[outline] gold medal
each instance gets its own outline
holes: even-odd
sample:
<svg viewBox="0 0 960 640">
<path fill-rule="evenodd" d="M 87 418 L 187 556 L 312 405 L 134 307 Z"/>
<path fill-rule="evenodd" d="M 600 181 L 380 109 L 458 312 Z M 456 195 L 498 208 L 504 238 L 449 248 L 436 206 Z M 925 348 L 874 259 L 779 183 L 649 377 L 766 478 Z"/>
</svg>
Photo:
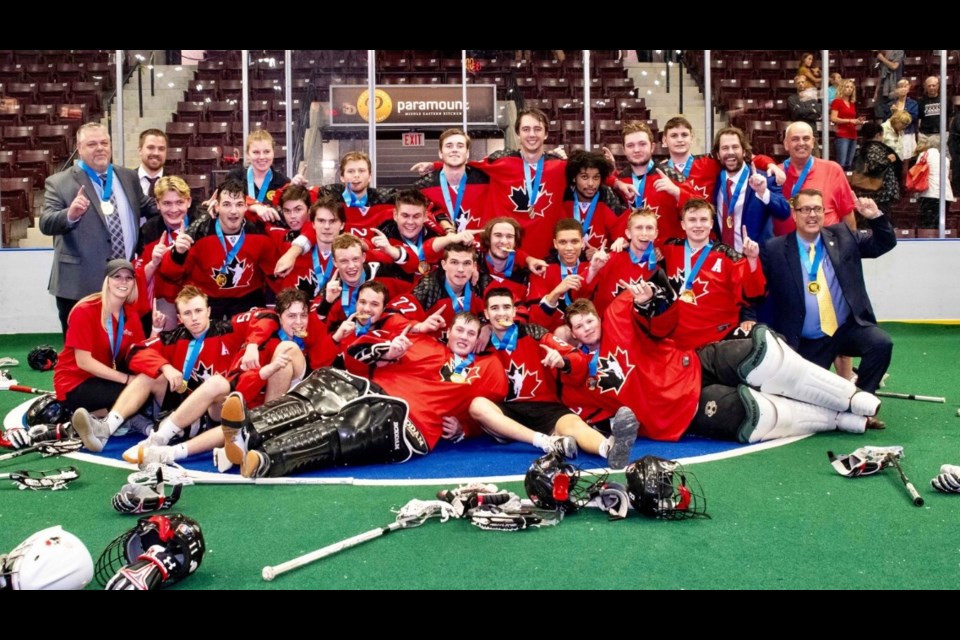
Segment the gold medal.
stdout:
<svg viewBox="0 0 960 640">
<path fill-rule="evenodd" d="M 105 216 L 109 216 L 115 214 L 115 207 L 111 201 L 101 201 L 101 208 L 102 212 Z"/>
<path fill-rule="evenodd" d="M 420 261 L 418 268 L 419 272 L 423 275 L 427 275 L 431 270 L 431 266 L 428 262 Z"/>
<path fill-rule="evenodd" d="M 466 380 L 465 376 L 461 373 L 453 372 L 450 377 L 450 381 L 456 383 L 460 384 L 465 382 Z"/>
<path fill-rule="evenodd" d="M 536 216 L 536 213 L 532 207 L 531 206 L 529 213 L 529 217 L 532 221 Z"/>
<path fill-rule="evenodd" d="M 732 215 L 728 215 L 726 219 L 727 227 L 732 229 L 733 227 L 734 222 L 733 217 Z"/>
<path fill-rule="evenodd" d="M 696 299 L 695 294 L 690 290 L 686 290 L 681 293 L 680 297 L 681 301 L 689 303 L 694 303 Z"/>
<path fill-rule="evenodd" d="M 188 383 L 186 380 L 182 380 L 180 385 L 179 386 L 176 391 L 177 393 L 181 394 L 185 393 L 188 389 Z"/>
<path fill-rule="evenodd" d="M 587 379 L 587 386 L 589 390 L 594 390 L 597 388 L 598 382 L 597 378 L 592 376 Z"/>
<path fill-rule="evenodd" d="M 820 290 L 820 285 L 817 281 L 813 281 L 808 284 L 807 288 L 810 293 L 814 295 L 818 294 Z"/>
<path fill-rule="evenodd" d="M 227 281 L 227 276 L 223 273 L 218 273 L 214 278 L 217 285 L 222 288 L 226 285 Z"/>
</svg>

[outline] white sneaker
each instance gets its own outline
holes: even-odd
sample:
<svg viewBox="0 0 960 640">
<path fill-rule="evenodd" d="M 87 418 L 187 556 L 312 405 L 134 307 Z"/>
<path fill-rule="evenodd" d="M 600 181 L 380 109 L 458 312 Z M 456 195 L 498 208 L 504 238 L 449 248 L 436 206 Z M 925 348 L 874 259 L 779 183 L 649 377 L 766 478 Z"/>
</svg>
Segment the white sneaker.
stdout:
<svg viewBox="0 0 960 640">
<path fill-rule="evenodd" d="M 86 409 L 80 408 L 75 411 L 71 420 L 72 425 L 87 449 L 93 452 L 101 452 L 111 435 L 109 428 L 105 420 L 92 416 Z"/>
<path fill-rule="evenodd" d="M 139 459 L 138 464 L 142 466 L 153 463 L 157 463 L 166 464 L 175 462 L 174 455 L 174 447 L 170 446 L 152 446 L 150 447 L 140 447 L 139 452 Z"/>
<path fill-rule="evenodd" d="M 154 431 L 148 437 L 129 448 L 123 452 L 122 457 L 126 462 L 133 464 L 140 464 L 140 450 L 150 448 L 165 447 L 167 443 L 164 440 L 158 433 Z"/>
<path fill-rule="evenodd" d="M 578 448 L 575 438 L 568 436 L 550 436 L 550 443 L 545 451 L 558 453 L 566 459 L 576 459 L 578 452 Z"/>
</svg>

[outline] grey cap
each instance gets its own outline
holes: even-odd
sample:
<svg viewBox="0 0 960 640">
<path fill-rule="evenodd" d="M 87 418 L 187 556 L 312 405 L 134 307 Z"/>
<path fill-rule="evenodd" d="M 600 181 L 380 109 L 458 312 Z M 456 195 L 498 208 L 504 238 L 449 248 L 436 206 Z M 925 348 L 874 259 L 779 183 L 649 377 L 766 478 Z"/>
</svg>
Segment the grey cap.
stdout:
<svg viewBox="0 0 960 640">
<path fill-rule="evenodd" d="M 133 274 L 135 274 L 135 270 L 131 262 L 125 259 L 118 258 L 112 260 L 107 263 L 106 268 L 105 277 L 111 277 L 120 271 L 125 269 L 130 271 Z"/>
</svg>

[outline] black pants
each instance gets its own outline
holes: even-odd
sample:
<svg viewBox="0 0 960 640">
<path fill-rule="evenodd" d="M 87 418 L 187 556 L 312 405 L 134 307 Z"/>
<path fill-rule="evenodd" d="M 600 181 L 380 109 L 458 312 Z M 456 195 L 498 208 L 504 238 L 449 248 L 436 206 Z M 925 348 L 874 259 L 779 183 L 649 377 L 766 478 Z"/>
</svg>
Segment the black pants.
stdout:
<svg viewBox="0 0 960 640">
<path fill-rule="evenodd" d="M 64 336 L 65 338 L 67 330 L 69 313 L 79 300 L 64 298 L 57 296 L 56 298 L 56 302 L 59 318 Z"/>
<path fill-rule="evenodd" d="M 863 326 L 857 323 L 855 319 L 849 318 L 837 331 L 833 336 L 812 340 L 802 339 L 797 351 L 802 357 L 824 368 L 829 368 L 838 354 L 861 356 L 857 385 L 860 389 L 872 393 L 876 391 L 891 362 L 893 343 L 889 335 L 874 324 Z"/>
</svg>

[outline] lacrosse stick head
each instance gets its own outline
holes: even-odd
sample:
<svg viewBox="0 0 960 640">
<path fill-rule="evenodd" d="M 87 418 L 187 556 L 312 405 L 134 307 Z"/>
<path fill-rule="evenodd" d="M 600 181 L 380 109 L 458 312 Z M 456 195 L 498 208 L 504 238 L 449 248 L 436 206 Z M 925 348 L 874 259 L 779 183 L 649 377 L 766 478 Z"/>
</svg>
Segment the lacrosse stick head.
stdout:
<svg viewBox="0 0 960 640">
<path fill-rule="evenodd" d="M 529 498 L 540 509 L 561 509 L 567 512 L 573 512 L 586 505 L 604 483 L 607 477 L 605 473 L 599 475 L 583 471 L 581 468 L 570 463 L 558 452 L 550 452 L 534 461 L 527 471 L 523 485 Z"/>
<path fill-rule="evenodd" d="M 173 562 L 172 566 L 165 566 L 165 570 L 169 573 L 169 577 L 164 581 L 164 585 L 172 584 L 194 573 L 201 564 L 205 548 L 204 538 L 199 524 L 193 519 L 179 513 L 173 513 L 168 515 L 156 515 L 140 518 L 133 528 L 123 533 L 112 541 L 97 560 L 95 576 L 98 582 L 104 587 L 116 573 L 128 565 L 137 561 L 147 550 L 156 545 L 163 547 L 168 553 Z"/>
<path fill-rule="evenodd" d="M 194 484 L 193 478 L 189 474 L 188 470 L 175 463 L 150 463 L 142 466 L 140 470 L 132 473 L 127 478 L 127 483 L 154 486 L 162 482 L 171 485 L 183 485 Z"/>
<path fill-rule="evenodd" d="M 58 424 L 69 421 L 70 417 L 54 394 L 48 394 L 35 399 L 29 407 L 23 417 L 23 427 L 30 427 L 40 425 Z"/>
<path fill-rule="evenodd" d="M 22 490 L 50 490 L 55 491 L 67 488 L 68 483 L 79 478 L 79 470 L 75 467 L 70 466 L 56 469 L 40 471 L 30 471 L 24 470 L 13 472 L 8 475 L 13 484 Z"/>
<path fill-rule="evenodd" d="M 863 446 L 849 454 L 835 455 L 832 451 L 828 451 L 828 457 L 834 469 L 842 476 L 852 478 L 876 474 L 891 465 L 894 460 L 900 460 L 903 456 L 903 446 L 880 447 L 876 446 Z"/>
<path fill-rule="evenodd" d="M 706 501 L 700 485 L 695 476 L 685 471 L 680 463 L 655 456 L 646 456 L 626 466 L 625 472 L 627 483 L 627 494 L 634 509 L 641 514 L 655 518 L 672 520 L 706 516 Z"/>
<path fill-rule="evenodd" d="M 15 590 L 81 590 L 92 580 L 94 568 L 92 557 L 83 543 L 74 535 L 65 531 L 58 525 L 40 531 L 30 536 L 8 554 L 0 557 L 0 588 L 11 588 Z"/>
</svg>

